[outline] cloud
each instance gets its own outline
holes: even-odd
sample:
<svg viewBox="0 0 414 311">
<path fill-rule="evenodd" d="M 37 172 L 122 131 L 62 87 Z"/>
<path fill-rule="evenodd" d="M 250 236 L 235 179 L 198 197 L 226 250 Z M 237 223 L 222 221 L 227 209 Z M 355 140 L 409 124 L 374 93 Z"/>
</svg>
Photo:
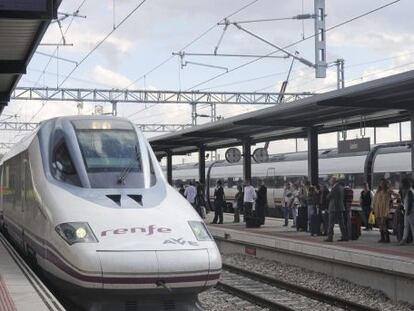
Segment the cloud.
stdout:
<svg viewBox="0 0 414 311">
<path fill-rule="evenodd" d="M 93 74 L 93 80 L 100 84 L 102 84 L 106 85 L 111 88 L 115 88 L 122 89 L 126 87 L 131 85 L 132 88 L 134 86 L 130 84 L 134 81 L 131 80 L 119 73 L 111 70 L 100 65 L 96 65 Z"/>
</svg>

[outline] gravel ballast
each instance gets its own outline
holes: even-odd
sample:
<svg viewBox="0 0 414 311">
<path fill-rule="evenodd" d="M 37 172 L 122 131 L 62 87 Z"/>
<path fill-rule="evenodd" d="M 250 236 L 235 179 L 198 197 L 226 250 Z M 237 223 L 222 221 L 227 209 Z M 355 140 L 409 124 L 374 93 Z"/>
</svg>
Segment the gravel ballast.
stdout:
<svg viewBox="0 0 414 311">
<path fill-rule="evenodd" d="M 199 299 L 205 311 L 267 311 L 268 309 L 262 308 L 240 298 L 231 295 L 219 290 L 213 288 L 204 292 L 199 295 Z"/>
<path fill-rule="evenodd" d="M 341 297 L 345 299 L 376 308 L 380 310 L 399 311 L 403 311 L 414 310 L 414 306 L 404 303 L 394 303 L 381 292 L 370 288 L 360 286 L 341 279 L 334 278 L 325 274 L 315 272 L 298 267 L 277 262 L 245 255 L 237 254 L 232 255 L 223 255 L 223 262 L 241 267 L 242 268 L 286 281 L 295 284 L 303 286 L 329 294 Z M 211 309 L 214 310 L 229 310 L 227 309 Z"/>
</svg>

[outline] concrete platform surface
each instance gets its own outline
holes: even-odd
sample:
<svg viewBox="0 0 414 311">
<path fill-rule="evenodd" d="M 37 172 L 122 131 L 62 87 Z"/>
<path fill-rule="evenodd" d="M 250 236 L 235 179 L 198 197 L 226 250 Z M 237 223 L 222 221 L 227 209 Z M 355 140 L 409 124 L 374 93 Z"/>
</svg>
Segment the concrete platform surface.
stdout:
<svg viewBox="0 0 414 311">
<path fill-rule="evenodd" d="M 34 274 L 17 253 L 4 238 L 0 233 L 0 311 L 40 311 L 65 310 Z"/>
<path fill-rule="evenodd" d="M 291 228 L 292 221 L 290 221 L 289 227 L 283 227 L 284 219 L 266 218 L 265 225 L 260 228 L 246 228 L 241 218 L 241 223 L 233 223 L 233 214 L 225 214 L 224 219 L 224 224 L 220 225 L 212 225 L 210 223 L 215 213 L 209 213 L 206 219 L 209 229 L 214 236 L 255 244 L 282 250 L 301 253 L 305 255 L 313 256 L 356 265 L 364 267 L 382 270 L 394 274 L 401 274 L 408 277 L 414 277 L 414 245 L 399 246 L 394 236 L 391 236 L 391 243 L 388 244 L 378 243 L 379 235 L 378 230 L 368 231 L 362 231 L 362 235 L 358 240 L 346 242 L 338 242 L 335 240 L 340 238 L 339 228 L 335 228 L 334 243 L 323 242 L 326 237 L 320 236 L 312 236 L 306 232 L 297 232 L 295 228 Z"/>
</svg>

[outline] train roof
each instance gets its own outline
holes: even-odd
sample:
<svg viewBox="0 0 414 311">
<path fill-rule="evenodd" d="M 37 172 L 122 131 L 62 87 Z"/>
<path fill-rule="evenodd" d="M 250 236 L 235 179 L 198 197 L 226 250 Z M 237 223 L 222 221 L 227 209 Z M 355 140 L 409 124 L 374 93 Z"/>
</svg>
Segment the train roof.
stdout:
<svg viewBox="0 0 414 311">
<path fill-rule="evenodd" d="M 282 162 L 301 161 L 307 160 L 308 155 L 306 150 L 299 152 L 293 152 L 276 154 L 270 155 L 268 163 Z M 319 150 L 319 159 L 343 158 L 345 157 L 366 156 L 369 152 L 355 152 L 343 154 L 338 154 L 337 148 L 333 148 L 329 149 L 323 149 Z M 410 151 L 411 145 L 407 144 L 399 146 L 395 146 L 394 144 L 386 145 L 388 144 L 380 144 L 385 147 L 378 150 L 378 154 L 386 154 L 408 152 Z M 189 163 L 183 164 L 173 165 L 173 169 L 185 169 L 198 168 L 198 163 Z M 240 165 L 242 162 L 234 163 L 222 162 L 224 163 L 217 163 L 215 167 L 225 166 Z M 205 162 L 207 168 L 212 161 Z M 373 147 L 377 145 L 373 145 Z"/>
<path fill-rule="evenodd" d="M 40 122 L 39 126 L 35 129 L 29 134 L 23 138 L 18 142 L 1 158 L 0 163 L 1 165 L 5 161 L 13 157 L 27 149 L 29 147 L 33 140 L 40 130 L 48 125 L 57 121 L 66 121 L 64 120 L 73 121 L 83 121 L 81 120 L 90 121 L 106 121 L 104 120 L 112 121 L 116 120 L 123 121 L 127 122 L 134 126 L 129 120 L 124 118 L 112 116 L 103 116 L 99 115 L 95 116 L 89 116 L 75 115 L 73 116 L 64 116 L 52 118 L 44 121 Z"/>
</svg>

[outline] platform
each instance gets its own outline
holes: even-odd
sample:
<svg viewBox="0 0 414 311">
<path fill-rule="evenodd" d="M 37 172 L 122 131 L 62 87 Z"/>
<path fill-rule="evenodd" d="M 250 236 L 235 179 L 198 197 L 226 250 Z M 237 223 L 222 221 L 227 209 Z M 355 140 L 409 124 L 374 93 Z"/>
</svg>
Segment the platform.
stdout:
<svg viewBox="0 0 414 311">
<path fill-rule="evenodd" d="M 357 241 L 341 242 L 336 242 L 335 238 L 340 238 L 339 228 L 335 228 L 335 234 L 333 243 L 324 242 L 325 236 L 311 236 L 306 232 L 298 232 L 293 227 L 283 227 L 284 219 L 266 218 L 266 224 L 260 228 L 245 228 L 244 222 L 233 224 L 233 214 L 225 214 L 223 225 L 209 225 L 210 232 L 218 239 L 219 246 L 225 242 L 242 245 L 247 243 L 251 248 L 244 247 L 244 252 L 259 256 L 264 256 L 270 258 L 270 253 L 280 253 L 271 258 L 276 260 L 301 266 L 308 269 L 329 274 L 338 277 L 366 286 L 374 287 L 383 291 L 393 300 L 402 300 L 414 303 L 412 292 L 414 288 L 414 245 L 399 246 L 394 236 L 391 236 L 391 244 L 378 243 L 379 234 L 377 230 L 362 232 L 362 236 Z M 210 223 L 214 213 L 209 213 L 206 222 Z M 366 274 L 364 278 L 361 273 Z"/>
<path fill-rule="evenodd" d="M 4 238 L 0 233 L 0 311 L 51 311 L 53 310 L 62 311 L 66 310 L 60 304 L 31 270 L 18 254 Z"/>
</svg>

